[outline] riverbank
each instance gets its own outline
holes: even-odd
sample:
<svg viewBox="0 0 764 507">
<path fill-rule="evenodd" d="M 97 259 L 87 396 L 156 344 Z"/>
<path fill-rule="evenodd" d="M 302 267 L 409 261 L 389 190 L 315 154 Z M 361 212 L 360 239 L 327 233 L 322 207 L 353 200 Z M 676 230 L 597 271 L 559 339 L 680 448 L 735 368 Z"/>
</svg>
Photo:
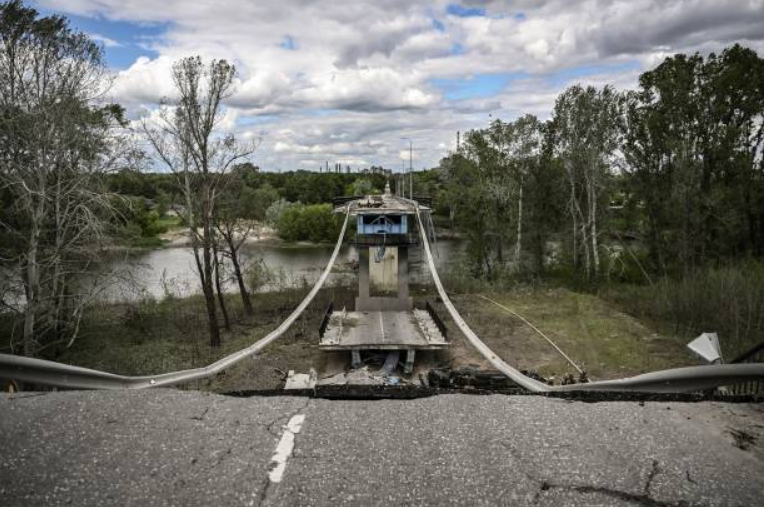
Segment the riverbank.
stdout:
<svg viewBox="0 0 764 507">
<path fill-rule="evenodd" d="M 163 247 L 177 248 L 184 247 L 191 247 L 190 233 L 187 227 L 177 226 L 169 229 L 156 237 L 163 242 Z M 267 226 L 258 224 L 249 233 L 244 244 L 280 244 L 284 242 L 278 235 L 277 231 Z M 241 235 L 235 235 L 238 241 Z"/>
<path fill-rule="evenodd" d="M 226 299 L 233 326 L 222 333 L 223 346 L 211 349 L 207 342 L 204 302 L 200 296 L 97 306 L 90 309 L 83 323 L 81 334 L 72 347 L 48 358 L 62 362 L 127 375 L 144 375 L 204 366 L 255 342 L 277 327 L 307 293 L 307 289 L 290 289 L 254 296 L 255 315 L 245 316 L 237 296 L 231 293 Z M 521 314 L 541 329 L 594 379 L 618 378 L 654 370 L 698 363 L 685 348 L 686 339 L 660 333 L 594 295 L 577 293 L 561 288 L 520 287 L 515 289 L 487 294 L 493 299 Z M 330 376 L 349 368 L 348 354 L 323 352 L 318 349 L 318 328 L 326 307 L 333 300 L 335 308 L 352 308 L 355 288 L 332 287 L 321 290 L 304 314 L 286 334 L 261 352 L 213 378 L 195 382 L 182 387 L 220 392 L 281 388 L 287 371 L 307 372 L 313 367 L 322 376 Z M 576 371 L 540 336 L 514 316 L 472 293 L 452 297 L 453 301 L 467 322 L 494 352 L 518 369 L 531 370 L 556 381 Z M 405 380 L 417 383 L 420 374 L 432 368 L 456 368 L 467 365 L 488 369 L 491 365 L 465 340 L 430 287 L 412 287 L 417 306 L 429 300 L 445 319 L 452 346 L 443 352 L 419 353 L 415 372 Z"/>
</svg>

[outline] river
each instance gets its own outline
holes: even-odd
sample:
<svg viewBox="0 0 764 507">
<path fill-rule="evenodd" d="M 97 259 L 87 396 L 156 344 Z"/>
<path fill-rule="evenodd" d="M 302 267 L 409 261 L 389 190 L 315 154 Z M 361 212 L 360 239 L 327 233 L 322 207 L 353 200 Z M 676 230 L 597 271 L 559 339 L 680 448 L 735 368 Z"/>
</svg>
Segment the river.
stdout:
<svg viewBox="0 0 764 507">
<path fill-rule="evenodd" d="M 118 272 L 130 273 L 129 281 L 123 277 L 109 287 L 101 296 L 108 301 L 132 300 L 147 295 L 162 299 L 168 292 L 181 298 L 200 291 L 191 248 L 173 247 L 131 254 L 127 256 L 109 260 L 108 264 Z M 242 247 L 242 258 L 247 265 L 256 262 L 267 268 L 268 281 L 257 290 L 263 292 L 315 283 L 329 260 L 333 249 L 332 245 L 268 244 L 247 244 Z M 358 253 L 354 245 L 344 244 L 341 249 L 328 283 L 348 282 L 352 284 L 356 282 Z M 436 264 L 441 268 L 456 260 L 464 250 L 465 242 L 457 240 L 440 240 L 437 246 Z M 411 279 L 413 283 L 430 281 L 430 276 L 418 248 L 414 248 L 412 254 Z M 228 281 L 228 289 L 234 289 L 233 282 Z"/>
</svg>

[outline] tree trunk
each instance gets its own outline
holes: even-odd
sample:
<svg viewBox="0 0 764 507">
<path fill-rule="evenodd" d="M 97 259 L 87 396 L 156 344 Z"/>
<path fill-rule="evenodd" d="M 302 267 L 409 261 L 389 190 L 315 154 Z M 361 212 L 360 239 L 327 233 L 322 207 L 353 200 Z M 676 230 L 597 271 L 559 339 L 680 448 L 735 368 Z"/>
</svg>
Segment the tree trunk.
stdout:
<svg viewBox="0 0 764 507">
<path fill-rule="evenodd" d="M 44 212 L 44 198 L 39 195 L 32 217 L 29 243 L 26 264 L 26 306 L 24 314 L 23 341 L 23 352 L 25 356 L 34 356 L 37 351 L 35 345 L 35 338 L 37 314 L 41 294 L 40 273 L 38 259 L 41 230 L 40 225 Z M 41 180 L 41 188 L 45 187 Z M 43 178 L 41 169 L 40 180 Z"/>
<path fill-rule="evenodd" d="M 226 330 L 230 331 L 231 327 L 230 320 L 226 305 L 225 306 L 224 296 L 221 285 L 220 266 L 220 261 L 216 242 L 214 239 L 213 242 L 214 270 L 215 272 L 215 283 L 218 300 L 224 320 L 224 326 Z"/>
<path fill-rule="evenodd" d="M 596 186 L 592 181 L 589 185 L 590 213 L 590 217 L 591 233 L 590 231 L 592 247 L 593 271 L 595 278 L 599 276 L 600 268 L 600 261 L 598 249 L 597 224 L 597 203 Z"/>
<path fill-rule="evenodd" d="M 578 246 L 577 237 L 578 233 L 577 214 L 577 210 L 575 202 L 576 198 L 575 185 L 572 175 L 570 175 L 571 190 L 570 205 L 570 211 L 572 219 L 572 258 L 574 270 L 577 270 L 579 265 L 578 258 Z"/>
<path fill-rule="evenodd" d="M 254 312 L 250 296 L 245 283 L 238 256 L 238 249 L 236 249 L 232 238 L 225 237 L 228 243 L 230 256 L 235 276 L 237 280 L 244 309 L 246 314 L 250 316 L 254 314 Z"/>
<path fill-rule="evenodd" d="M 522 178 L 520 182 L 518 205 L 517 239 L 515 253 L 515 269 L 517 272 L 521 272 L 521 264 L 522 242 L 522 233 L 523 211 L 523 189 Z"/>
<path fill-rule="evenodd" d="M 587 231 L 588 227 L 582 218 L 581 223 L 581 236 L 582 234 L 581 242 L 584 252 L 584 265 L 586 277 L 589 280 L 591 276 L 591 266 L 590 245 L 588 236 Z"/>
<path fill-rule="evenodd" d="M 24 314 L 23 343 L 23 354 L 29 357 L 33 356 L 35 352 L 33 345 L 34 339 L 37 303 L 39 287 L 39 274 L 37 262 L 37 243 L 39 232 L 35 222 L 32 227 L 32 234 L 28 251 L 26 263 L 26 306 Z"/>
<path fill-rule="evenodd" d="M 202 281 L 209 322 L 210 338 L 210 346 L 217 347 L 221 345 L 220 333 L 217 318 L 217 312 L 215 300 L 215 292 L 213 286 L 213 277 L 212 244 L 213 240 L 211 226 L 210 194 L 209 183 L 206 183 L 203 193 L 205 201 L 202 207 L 202 242 L 203 276 Z"/>
</svg>

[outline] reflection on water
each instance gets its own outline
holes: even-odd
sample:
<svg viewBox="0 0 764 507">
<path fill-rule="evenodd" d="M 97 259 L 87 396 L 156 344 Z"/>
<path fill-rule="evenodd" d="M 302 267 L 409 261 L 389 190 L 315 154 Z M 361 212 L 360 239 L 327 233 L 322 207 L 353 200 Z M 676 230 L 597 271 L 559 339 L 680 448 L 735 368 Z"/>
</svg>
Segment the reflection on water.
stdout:
<svg viewBox="0 0 764 507">
<path fill-rule="evenodd" d="M 113 260 L 109 262 L 111 268 L 128 268 L 131 273 L 131 283 L 123 282 L 117 283 L 107 289 L 104 295 L 105 299 L 112 301 L 138 298 L 142 292 L 158 298 L 164 297 L 167 289 L 182 297 L 199 291 L 199 282 L 191 248 L 168 248 L 131 255 L 129 259 Z M 245 263 L 262 262 L 272 275 L 269 282 L 258 290 L 263 292 L 306 284 L 311 285 L 317 280 L 331 257 L 333 246 L 303 246 L 257 245 L 249 244 L 242 247 L 242 257 Z M 350 281 L 355 284 L 357 268 L 358 253 L 354 245 L 343 245 L 328 282 Z M 439 267 L 457 258 L 464 248 L 464 242 L 452 240 L 438 241 L 436 261 Z M 411 279 L 413 283 L 430 281 L 430 276 L 425 264 L 421 260 L 423 256 L 416 247 L 411 254 Z M 233 281 L 228 281 L 229 288 L 233 290 Z"/>
</svg>

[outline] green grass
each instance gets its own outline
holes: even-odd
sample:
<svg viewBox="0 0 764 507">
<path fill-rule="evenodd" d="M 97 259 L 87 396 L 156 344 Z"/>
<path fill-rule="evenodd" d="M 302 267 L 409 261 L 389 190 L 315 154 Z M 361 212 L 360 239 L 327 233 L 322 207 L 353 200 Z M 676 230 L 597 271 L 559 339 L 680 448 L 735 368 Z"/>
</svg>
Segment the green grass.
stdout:
<svg viewBox="0 0 764 507">
<path fill-rule="evenodd" d="M 254 295 L 255 316 L 245 316 L 238 294 L 229 294 L 226 299 L 233 324 L 231 331 L 222 330 L 222 345 L 218 348 L 209 347 L 205 305 L 202 296 L 158 301 L 151 299 L 129 304 L 103 305 L 89 308 L 80 334 L 71 348 L 48 352 L 47 358 L 62 362 L 124 375 L 148 375 L 205 366 L 227 355 L 251 345 L 277 327 L 307 293 L 297 288 L 274 293 Z M 308 371 L 319 357 L 318 344 L 318 327 L 329 300 L 341 301 L 345 290 L 328 288 L 321 291 L 314 302 L 282 338 L 265 349 L 256 358 L 242 361 L 239 365 L 212 379 L 196 382 L 188 387 L 225 391 L 249 388 L 277 388 L 281 382 L 281 371 Z"/>
<path fill-rule="evenodd" d="M 128 242 L 128 246 L 132 248 L 151 249 L 155 249 L 164 247 L 169 241 L 163 239 L 156 236 L 145 237 L 141 236 L 142 237 L 131 238 Z"/>
<path fill-rule="evenodd" d="M 157 226 L 162 228 L 166 230 L 182 227 L 182 223 L 180 217 L 176 216 L 170 216 L 169 215 L 159 218 L 156 222 Z"/>
<path fill-rule="evenodd" d="M 698 269 L 680 278 L 660 278 L 652 285 L 616 285 L 608 288 L 602 294 L 616 306 L 663 331 L 683 336 L 688 341 L 703 332 L 716 332 L 719 336 L 725 359 L 730 360 L 764 340 L 764 261 L 744 261 L 733 265 Z"/>
<path fill-rule="evenodd" d="M 657 333 L 652 329 L 595 295 L 574 292 L 561 288 L 542 288 L 519 287 L 515 289 L 485 294 L 490 298 L 510 308 L 531 322 L 543 332 L 593 378 L 615 378 L 660 369 L 696 363 L 685 349 L 685 340 L 676 336 Z M 552 375 L 558 376 L 576 372 L 542 337 L 513 315 L 483 299 L 470 295 L 455 297 L 456 305 L 475 332 L 504 360 L 522 369 L 536 369 L 544 376 Z"/>
</svg>

